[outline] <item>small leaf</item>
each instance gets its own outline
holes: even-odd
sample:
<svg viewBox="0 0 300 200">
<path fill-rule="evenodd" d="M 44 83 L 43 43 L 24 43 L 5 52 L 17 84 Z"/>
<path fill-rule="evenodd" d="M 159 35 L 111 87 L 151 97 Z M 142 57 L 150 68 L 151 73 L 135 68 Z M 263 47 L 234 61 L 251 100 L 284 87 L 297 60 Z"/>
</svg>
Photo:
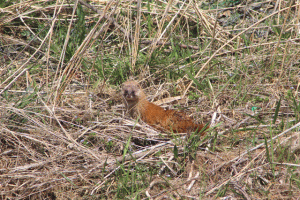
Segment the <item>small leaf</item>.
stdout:
<svg viewBox="0 0 300 200">
<path fill-rule="evenodd" d="M 267 161 L 268 159 L 269 163 L 271 163 L 270 154 L 269 152 L 268 141 L 265 135 L 266 134 L 263 134 L 264 138 L 264 140 L 266 151 Z"/>
<path fill-rule="evenodd" d="M 131 136 L 130 136 L 125 146 L 123 153 L 123 159 L 124 159 L 126 155 L 130 145 L 131 141 Z"/>
<path fill-rule="evenodd" d="M 281 96 L 277 104 L 274 117 L 273 122 L 274 125 L 277 119 L 280 106 L 281 102 Z"/>
<path fill-rule="evenodd" d="M 175 144 L 173 152 L 174 154 L 175 159 L 179 158 L 178 157 L 178 149 L 176 145 Z"/>
</svg>

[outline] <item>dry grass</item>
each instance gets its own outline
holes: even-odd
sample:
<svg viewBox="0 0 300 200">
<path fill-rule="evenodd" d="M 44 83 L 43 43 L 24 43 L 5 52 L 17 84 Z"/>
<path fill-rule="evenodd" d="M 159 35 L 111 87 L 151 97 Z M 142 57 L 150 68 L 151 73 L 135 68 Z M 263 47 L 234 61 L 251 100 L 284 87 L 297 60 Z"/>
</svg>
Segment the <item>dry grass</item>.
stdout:
<svg viewBox="0 0 300 200">
<path fill-rule="evenodd" d="M 80 1 L 68 2 L 55 1 L 24 1 L 13 4 L 9 1 L 1 4 L 0 27 L 0 193 L 1 199 L 186 199 L 296 199 L 300 196 L 299 155 L 299 124 L 300 115 L 299 92 L 299 16 L 300 5 L 298 1 L 223 1 L 210 3 L 210 1 L 112 1 Z M 119 93 L 119 84 L 132 77 L 140 81 L 150 100 L 167 108 L 183 109 L 199 123 L 210 122 L 213 127 L 203 139 L 194 134 L 159 132 L 141 121 L 132 119 L 127 115 Z"/>
</svg>

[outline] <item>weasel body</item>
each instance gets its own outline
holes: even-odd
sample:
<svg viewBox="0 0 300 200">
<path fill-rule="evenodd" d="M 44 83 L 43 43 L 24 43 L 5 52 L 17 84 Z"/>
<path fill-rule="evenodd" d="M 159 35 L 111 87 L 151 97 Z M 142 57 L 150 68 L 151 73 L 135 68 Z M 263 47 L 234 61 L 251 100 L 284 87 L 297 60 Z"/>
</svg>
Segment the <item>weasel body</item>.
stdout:
<svg viewBox="0 0 300 200">
<path fill-rule="evenodd" d="M 133 118 L 139 118 L 150 125 L 160 130 L 166 130 L 171 131 L 177 133 L 177 132 L 181 133 L 186 132 L 199 131 L 205 126 L 202 124 L 195 124 L 193 120 L 188 116 L 184 113 L 173 110 L 165 110 L 159 106 L 152 103 L 147 100 L 145 95 L 138 82 L 134 81 L 128 81 L 123 83 L 121 92 L 124 99 L 124 102 L 126 106 L 127 110 Z M 203 131 L 200 135 L 204 135 Z"/>
</svg>

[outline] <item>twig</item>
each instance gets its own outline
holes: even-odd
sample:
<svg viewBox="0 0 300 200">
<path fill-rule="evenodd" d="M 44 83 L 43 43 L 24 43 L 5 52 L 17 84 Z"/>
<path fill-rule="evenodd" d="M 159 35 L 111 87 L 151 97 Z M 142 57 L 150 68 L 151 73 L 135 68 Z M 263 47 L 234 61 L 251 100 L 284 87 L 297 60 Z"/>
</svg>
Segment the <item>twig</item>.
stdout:
<svg viewBox="0 0 300 200">
<path fill-rule="evenodd" d="M 124 36 L 126 37 L 131 41 L 132 39 L 130 35 L 128 33 L 123 27 L 118 24 L 114 18 L 110 17 L 106 14 L 104 14 L 104 18 L 107 20 L 115 26 L 126 35 Z M 79 4 L 80 3 L 85 6 L 89 8 L 95 12 L 101 15 L 103 14 L 103 13 L 91 5 L 82 0 L 79 0 Z"/>
<path fill-rule="evenodd" d="M 286 163 L 282 163 L 272 162 L 272 164 L 280 165 L 289 166 L 300 167 L 300 164 Z"/>
<path fill-rule="evenodd" d="M 174 171 L 166 162 L 162 157 L 160 157 L 161 161 L 165 164 L 164 169 L 165 167 L 165 166 L 172 172 L 174 176 L 177 176 L 177 172 Z M 169 161 L 171 161 L 174 157 L 175 156 L 171 156 L 168 160 Z M 160 170 L 160 174 L 162 171 L 163 170 Z"/>
<path fill-rule="evenodd" d="M 267 141 L 268 143 L 273 140 L 278 139 L 276 138 L 280 137 L 290 131 L 298 127 L 299 125 L 300 127 L 300 122 L 290 128 L 275 136 L 271 139 Z M 258 145 L 257 146 L 252 148 L 249 150 L 247 150 L 239 156 L 233 159 L 234 160 L 235 160 L 249 153 L 250 152 L 251 152 L 265 145 L 265 143 L 262 143 Z"/>
<path fill-rule="evenodd" d="M 288 9 L 290 9 L 290 7 L 288 7 L 273 13 L 267 16 L 253 24 L 243 31 L 233 37 L 224 44 L 214 52 L 214 53 L 204 64 L 194 77 L 195 78 L 197 78 L 199 75 L 208 64 L 223 48 L 241 35 L 245 33 L 247 31 L 260 23 L 273 16 Z M 193 80 L 191 80 L 189 84 L 183 94 L 183 96 L 184 98 L 187 92 L 191 86 L 193 82 Z M 297 4 L 298 5 L 294 5 L 291 7 L 295 7 L 299 5 Z"/>
<path fill-rule="evenodd" d="M 197 172 L 194 178 L 194 180 L 192 180 L 192 181 L 186 190 L 189 192 L 193 186 L 196 181 L 197 177 L 198 178 L 200 174 L 201 173 Z"/>
<path fill-rule="evenodd" d="M 179 46 L 181 48 L 188 49 L 188 48 L 190 49 L 199 50 L 199 47 L 197 46 L 182 44 L 175 43 L 172 45 Z M 173 44 L 170 42 L 165 42 L 159 41 L 155 44 L 158 45 L 165 45 L 170 46 Z M 139 43 L 144 44 L 152 44 L 156 41 L 143 40 L 145 41 L 142 41 Z"/>
<path fill-rule="evenodd" d="M 97 168 L 102 167 L 105 165 L 114 165 L 109 168 L 112 168 L 115 164 L 119 163 L 123 163 L 126 161 L 127 161 L 134 159 L 138 159 L 138 160 L 147 155 L 152 153 L 155 150 L 153 149 L 159 148 L 159 149 L 171 143 L 172 142 L 163 142 L 165 143 L 158 144 L 149 148 L 139 151 L 136 152 L 130 155 L 123 156 L 119 156 L 116 160 L 110 163 L 106 163 L 106 161 L 105 161 L 98 166 L 97 167 Z M 92 190 L 91 195 L 93 195 L 95 191 L 96 191 L 109 179 L 106 179 L 118 169 L 121 167 L 119 165 L 118 167 L 112 170 L 109 174 L 105 176 L 104 180 L 101 184 L 101 181 L 96 184 L 97 186 Z M 88 172 L 91 173 L 92 169 Z"/>
<path fill-rule="evenodd" d="M 248 194 L 247 194 L 245 190 L 241 189 L 243 188 L 235 182 L 233 181 L 232 181 L 229 183 L 233 185 L 235 189 L 239 190 L 243 195 L 245 198 L 245 199 L 250 200 L 251 200 L 251 199 Z"/>
</svg>

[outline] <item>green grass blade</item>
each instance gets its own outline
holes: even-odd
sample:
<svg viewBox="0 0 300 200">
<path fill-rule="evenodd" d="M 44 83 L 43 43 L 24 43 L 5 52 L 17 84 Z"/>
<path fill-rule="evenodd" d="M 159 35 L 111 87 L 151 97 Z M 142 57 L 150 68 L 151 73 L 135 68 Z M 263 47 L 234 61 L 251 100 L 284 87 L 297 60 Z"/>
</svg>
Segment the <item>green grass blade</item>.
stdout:
<svg viewBox="0 0 300 200">
<path fill-rule="evenodd" d="M 274 125 L 276 121 L 278 116 L 279 110 L 281 103 L 281 96 L 279 100 L 277 103 L 277 104 L 274 117 L 273 120 L 272 124 L 273 123 Z"/>
</svg>

